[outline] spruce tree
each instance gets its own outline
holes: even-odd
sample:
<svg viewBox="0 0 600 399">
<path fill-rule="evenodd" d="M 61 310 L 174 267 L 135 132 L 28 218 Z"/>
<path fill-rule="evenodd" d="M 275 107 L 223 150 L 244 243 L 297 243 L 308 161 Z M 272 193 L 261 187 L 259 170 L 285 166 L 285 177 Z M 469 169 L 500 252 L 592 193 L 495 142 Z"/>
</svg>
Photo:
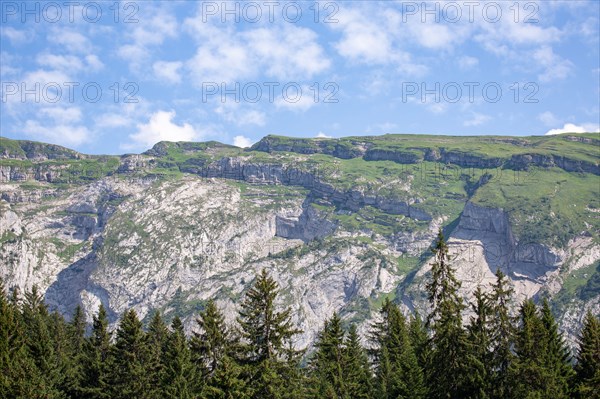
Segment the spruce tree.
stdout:
<svg viewBox="0 0 600 399">
<path fill-rule="evenodd" d="M 409 337 L 420 367 L 424 370 L 427 365 L 430 352 L 430 342 L 427 330 L 423 321 L 416 310 L 410 317 L 409 326 Z"/>
<path fill-rule="evenodd" d="M 356 327 L 353 323 L 349 330 L 343 348 L 344 379 L 347 393 L 349 398 L 356 399 L 369 399 L 373 397 L 373 387 L 371 371 L 366 353 L 360 342 Z"/>
<path fill-rule="evenodd" d="M 209 300 L 196 321 L 199 328 L 198 332 L 193 332 L 190 342 L 191 358 L 197 375 L 196 379 L 201 381 L 204 385 L 202 389 L 204 398 L 240 398 L 247 397 L 245 383 L 242 379 L 242 368 L 236 362 L 234 357 L 237 346 L 237 341 L 226 324 L 224 317 L 213 300 Z"/>
<path fill-rule="evenodd" d="M 0 398 L 4 399 L 13 398 L 35 398 L 42 393 L 38 388 L 42 383 L 42 378 L 28 352 L 27 344 L 16 293 L 11 301 L 8 300 L 2 280 L 0 278 Z"/>
<path fill-rule="evenodd" d="M 71 397 L 77 397 L 82 394 L 83 362 L 83 354 L 85 339 L 86 322 L 84 313 L 82 308 L 78 305 L 75 309 L 71 320 L 67 326 L 67 351 L 66 355 L 69 365 L 68 372 L 65 376 L 65 382 L 63 390 Z"/>
<path fill-rule="evenodd" d="M 162 384 L 165 377 L 165 352 L 169 331 L 159 311 L 155 310 L 149 324 L 147 334 L 145 335 L 149 358 L 146 365 L 151 390 L 148 394 L 147 399 L 162 399 L 165 394 Z"/>
<path fill-rule="evenodd" d="M 510 368 L 510 377 L 514 384 L 513 398 L 545 398 L 548 375 L 543 364 L 543 356 L 546 349 L 544 342 L 545 331 L 542 321 L 538 314 L 537 309 L 532 300 L 525 300 L 520 308 L 520 324 L 517 330 L 515 342 L 515 349 L 516 357 Z"/>
<path fill-rule="evenodd" d="M 252 288 L 248 291 L 239 311 L 238 321 L 244 342 L 242 356 L 245 366 L 245 376 L 255 398 L 280 398 L 285 389 L 287 383 L 283 380 L 281 369 L 285 364 L 283 360 L 288 343 L 301 331 L 293 327 L 291 320 L 291 308 L 278 312 L 275 303 L 278 292 L 277 284 L 264 268 Z"/>
<path fill-rule="evenodd" d="M 208 378 L 212 377 L 221 364 L 224 357 L 230 354 L 234 344 L 232 336 L 225 322 L 224 317 L 217 307 L 213 300 L 209 300 L 196 321 L 200 331 L 193 333 L 190 343 L 192 354 L 192 358 L 198 370 L 201 370 L 204 377 Z"/>
<path fill-rule="evenodd" d="M 64 396 L 59 390 L 62 385 L 64 380 L 62 357 L 63 353 L 57 353 L 57 345 L 62 346 L 62 337 L 56 337 L 60 342 L 55 340 L 51 330 L 52 327 L 58 327 L 58 320 L 52 321 L 46 305 L 41 294 L 36 286 L 33 286 L 31 291 L 25 292 L 25 299 L 22 306 L 22 317 L 28 352 L 36 367 L 40 378 L 37 395 L 40 397 L 57 398 Z M 54 333 L 60 333 L 57 329 Z"/>
<path fill-rule="evenodd" d="M 579 336 L 579 347 L 577 355 L 577 362 L 575 369 L 577 374 L 575 380 L 575 393 L 579 399 L 600 399 L 600 319 L 596 317 L 588 310 L 584 319 L 582 331 Z"/>
<path fill-rule="evenodd" d="M 151 391 L 149 376 L 145 367 L 149 358 L 149 351 L 146 344 L 145 334 L 142 329 L 142 324 L 138 318 L 136 313 L 132 308 L 123 314 L 118 328 L 116 334 L 116 340 L 113 349 L 113 360 L 110 381 L 111 381 L 112 395 L 115 398 L 143 398 L 148 396 Z"/>
<path fill-rule="evenodd" d="M 194 397 L 194 378 L 193 367 L 183 325 L 180 319 L 176 316 L 172 322 L 171 328 L 172 332 L 168 336 L 164 353 L 165 360 L 164 361 L 165 369 L 163 385 L 164 398 L 181 399 L 189 399 Z"/>
<path fill-rule="evenodd" d="M 111 349 L 111 334 L 108 330 L 108 320 L 106 310 L 101 303 L 97 313 L 93 318 L 92 331 L 90 336 L 84 342 L 82 361 L 82 376 L 81 389 L 83 398 L 96 399 L 104 399 L 110 397 L 110 387 L 109 376 L 112 364 Z"/>
<path fill-rule="evenodd" d="M 372 326 L 371 338 L 374 348 L 371 352 L 375 370 L 375 391 L 378 398 L 421 398 L 425 396 L 426 391 L 423 379 L 423 373 L 409 337 L 406 318 L 402 314 L 398 306 L 386 299 L 382 305 L 381 314 L 382 320 Z"/>
<path fill-rule="evenodd" d="M 558 326 L 551 311 L 548 301 L 545 298 L 542 302 L 541 315 L 542 324 L 544 328 L 543 345 L 545 349 L 542 355 L 542 361 L 548 375 L 546 391 L 549 395 L 557 399 L 570 398 L 570 394 L 569 389 L 574 373 L 571 363 L 571 357 L 569 348 L 565 344 L 563 336 L 558 330 Z"/>
<path fill-rule="evenodd" d="M 472 303 L 472 308 L 474 315 L 471 319 L 468 328 L 468 351 L 470 370 L 468 377 L 468 385 L 466 397 L 484 399 L 490 398 L 492 388 L 491 384 L 492 368 L 491 335 L 489 320 L 491 309 L 487 295 L 483 291 L 479 285 L 474 294 L 475 303 Z"/>
<path fill-rule="evenodd" d="M 490 297 L 491 313 L 489 317 L 490 323 L 491 366 L 492 372 L 491 380 L 492 392 L 492 397 L 496 399 L 503 399 L 511 396 L 511 391 L 514 384 L 509 375 L 509 371 L 514 359 L 512 348 L 514 346 L 516 318 L 511 315 L 512 300 L 514 291 L 509 284 L 508 278 L 498 269 L 496 272 L 496 280 L 492 287 L 492 291 Z"/>
<path fill-rule="evenodd" d="M 426 287 L 430 304 L 432 309 L 427 321 L 432 331 L 432 352 L 428 363 L 427 378 L 431 398 L 463 398 L 468 397 L 469 384 L 467 377 L 471 367 L 469 364 L 467 335 L 462 326 L 462 312 L 465 306 L 458 292 L 461 285 L 457 279 L 451 266 L 448 252 L 448 248 L 441 229 L 438 234 L 436 245 L 432 250 L 434 254 L 434 260 L 431 270 L 431 278 Z"/>
<path fill-rule="evenodd" d="M 337 313 L 334 313 L 330 319 L 325 321 L 323 329 L 319 332 L 315 345 L 316 350 L 311 361 L 311 373 L 316 385 L 315 397 L 320 398 L 324 398 L 330 396 L 337 398 L 346 398 L 348 395 L 344 373 L 344 338 L 345 334 L 341 325 L 341 320 Z"/>
</svg>

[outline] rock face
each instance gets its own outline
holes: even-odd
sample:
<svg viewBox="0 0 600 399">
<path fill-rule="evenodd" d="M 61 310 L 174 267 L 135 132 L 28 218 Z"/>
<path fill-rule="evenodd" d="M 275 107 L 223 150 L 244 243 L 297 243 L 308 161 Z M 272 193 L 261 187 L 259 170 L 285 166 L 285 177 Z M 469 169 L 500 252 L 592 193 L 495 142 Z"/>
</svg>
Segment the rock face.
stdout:
<svg viewBox="0 0 600 399">
<path fill-rule="evenodd" d="M 89 320 L 102 302 L 114 324 L 125 309 L 133 307 L 146 322 L 153 309 L 159 309 L 168 317 L 181 315 L 188 331 L 193 330 L 195 317 L 209 298 L 215 298 L 229 320 L 235 320 L 238 303 L 259 271 L 266 268 L 281 286 L 280 305 L 291 306 L 297 325 L 304 330 L 296 345 L 303 348 L 311 344 L 324 321 L 336 310 L 344 319 L 359 322 L 364 333 L 384 297 L 394 298 L 408 310 L 428 310 L 424 294 L 429 268 L 428 250 L 440 227 L 445 229 L 464 297 L 468 300 L 476 286 L 489 287 L 498 268 L 508 275 L 518 298 L 552 296 L 563 330 L 573 339 L 585 310 L 600 311 L 600 295 L 582 291 L 600 261 L 600 218 L 595 169 L 564 156 L 560 162 L 553 154 L 524 154 L 510 158 L 486 158 L 438 146 L 382 147 L 380 141 L 356 138 L 347 141 L 264 139 L 250 152 L 217 143 L 160 143 L 145 154 L 94 158 L 54 146 L 46 152 L 40 143 L 5 146 L 0 164 L 0 274 L 7 286 L 28 289 L 38 284 L 51 308 L 68 315 L 81 303 Z M 534 180 L 523 182 L 492 172 L 509 159 L 514 168 L 539 168 Z M 442 167 L 454 171 L 455 179 L 434 172 Z M 555 239 L 560 230 L 568 231 L 565 242 Z M 518 148 L 529 145 L 520 139 L 511 139 Z M 582 145 L 598 145 L 592 140 L 572 142 Z M 433 170 L 420 167 L 423 162 L 435 163 Z M 476 162 L 480 176 L 471 175 Z M 524 227 L 537 233 L 524 235 Z M 497 139 L 504 146 L 511 141 Z"/>
</svg>

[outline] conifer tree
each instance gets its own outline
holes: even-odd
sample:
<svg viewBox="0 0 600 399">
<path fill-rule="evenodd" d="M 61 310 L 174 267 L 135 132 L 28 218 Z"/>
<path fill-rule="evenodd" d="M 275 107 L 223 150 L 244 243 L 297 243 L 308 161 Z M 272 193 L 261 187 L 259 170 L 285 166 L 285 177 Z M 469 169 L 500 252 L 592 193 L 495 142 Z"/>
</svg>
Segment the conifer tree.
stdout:
<svg viewBox="0 0 600 399">
<path fill-rule="evenodd" d="M 83 353 L 85 338 L 86 323 L 85 316 L 82 308 L 78 305 L 75 309 L 71 321 L 68 323 L 66 333 L 66 360 L 68 363 L 68 371 L 65 377 L 64 390 L 69 397 L 77 397 L 81 395 L 82 391 L 82 387 Z"/>
<path fill-rule="evenodd" d="M 510 380 L 509 370 L 514 359 L 512 349 L 514 343 L 516 318 L 511 315 L 512 298 L 515 291 L 509 285 L 508 278 L 498 269 L 496 272 L 496 281 L 492 286 L 492 290 L 490 298 L 491 312 L 489 317 L 490 323 L 491 366 L 492 372 L 491 379 L 492 397 L 496 399 L 503 399 L 511 396 L 511 389 L 515 382 Z"/>
<path fill-rule="evenodd" d="M 148 394 L 147 399 L 162 399 L 165 395 L 162 384 L 165 377 L 165 352 L 169 331 L 159 311 L 155 310 L 149 324 L 147 334 L 145 335 L 149 358 L 146 365 L 151 390 Z"/>
<path fill-rule="evenodd" d="M 149 351 L 146 344 L 145 334 L 142 329 L 142 324 L 138 318 L 136 313 L 132 308 L 123 314 L 118 328 L 116 334 L 116 340 L 113 349 L 113 359 L 110 382 L 111 381 L 112 394 L 114 398 L 143 398 L 148 396 L 151 391 L 150 386 L 150 380 L 145 368 L 146 363 L 149 358 Z"/>
<path fill-rule="evenodd" d="M 190 357 L 190 353 L 185 334 L 183 325 L 179 317 L 176 316 L 172 322 L 171 328 L 172 332 L 168 336 L 164 353 L 165 377 L 163 383 L 164 398 L 181 399 L 189 399 L 194 397 L 194 390 L 193 386 L 194 380 L 193 366 Z"/>
<path fill-rule="evenodd" d="M 39 390 L 38 395 L 42 397 L 54 398 L 58 398 L 63 396 L 60 391 L 64 379 L 62 359 L 61 358 L 62 354 L 57 352 L 56 344 L 62 345 L 62 342 L 55 341 L 50 329 L 52 322 L 42 296 L 37 287 L 33 286 L 31 291 L 25 293 L 25 299 L 22 306 L 22 318 L 28 351 L 39 373 L 40 379 Z M 63 337 L 57 337 L 59 340 Z"/>
<path fill-rule="evenodd" d="M 430 354 L 430 342 L 427 330 L 423 321 L 416 310 L 410 317 L 409 326 L 409 337 L 420 367 L 424 370 L 428 362 L 428 358 Z"/>
<path fill-rule="evenodd" d="M 373 395 L 373 389 L 372 378 L 367 356 L 364 349 L 361 344 L 356 327 L 353 323 L 349 330 L 345 341 L 343 350 L 344 356 L 344 379 L 347 393 L 349 398 L 356 399 L 370 399 Z"/>
<path fill-rule="evenodd" d="M 22 322 L 15 289 L 13 298 L 9 301 L 2 281 L 0 278 L 0 398 L 34 398 L 42 392 L 38 389 L 42 382 L 38 371 L 28 352 L 24 327 Z"/>
<path fill-rule="evenodd" d="M 408 332 L 406 319 L 396 305 L 386 299 L 382 306 L 381 312 L 382 320 L 373 324 L 371 338 L 374 348 L 371 352 L 375 369 L 375 390 L 378 398 L 423 398 L 426 392 L 424 383 L 422 370 L 418 364 L 418 360 L 411 343 Z"/>
<path fill-rule="evenodd" d="M 466 397 L 485 399 L 490 398 L 492 388 L 490 382 L 493 370 L 492 367 L 492 354 L 490 349 L 491 343 L 491 333 L 489 324 L 489 320 L 491 309 L 487 295 L 483 291 L 479 285 L 474 294 L 475 301 L 472 305 L 472 309 L 475 315 L 471 320 L 468 329 L 468 342 L 469 348 L 468 352 L 470 369 L 468 376 L 468 386 Z"/>
<path fill-rule="evenodd" d="M 275 302 L 278 292 L 277 284 L 264 268 L 252 288 L 248 291 L 239 311 L 238 321 L 244 341 L 242 355 L 245 366 L 245 375 L 252 391 L 252 395 L 257 398 L 279 398 L 285 390 L 285 382 L 282 378 L 281 368 L 286 364 L 282 360 L 285 354 L 286 347 L 299 330 L 293 327 L 291 320 L 291 309 L 287 308 L 281 312 L 277 311 Z"/>
<path fill-rule="evenodd" d="M 193 333 L 190 343 L 192 354 L 192 358 L 197 368 L 202 371 L 203 376 L 207 378 L 212 377 L 220 365 L 224 357 L 228 356 L 234 344 L 233 339 L 225 321 L 224 317 L 217 307 L 213 300 L 209 300 L 196 321 L 200 331 Z"/>
<path fill-rule="evenodd" d="M 574 389 L 575 393 L 579 399 L 600 399 L 600 319 L 596 317 L 588 310 L 584 319 L 583 327 L 579 337 L 579 347 L 577 357 L 575 385 Z"/>
<path fill-rule="evenodd" d="M 548 376 L 542 362 L 543 358 L 543 354 L 546 349 L 544 346 L 544 327 L 542 321 L 539 316 L 535 305 L 532 300 L 525 300 L 520 308 L 520 324 L 516 334 L 515 345 L 516 358 L 511 367 L 510 371 L 511 379 L 515 385 L 512 398 L 545 398 L 546 388 L 546 383 Z"/>
<path fill-rule="evenodd" d="M 468 384 L 467 377 L 471 367 L 469 363 L 467 335 L 462 326 L 462 312 L 465 306 L 458 292 L 460 285 L 449 262 L 448 248 L 441 229 L 438 234 L 436 245 L 432 250 L 434 254 L 434 260 L 431 271 L 431 278 L 426 287 L 430 304 L 432 309 L 427 321 L 432 331 L 432 352 L 428 363 L 427 378 L 431 398 L 467 398 Z"/>
<path fill-rule="evenodd" d="M 191 357 L 197 375 L 196 379 L 201 380 L 204 385 L 203 390 L 203 398 L 240 398 L 247 397 L 245 383 L 242 379 L 242 369 L 236 362 L 234 358 L 237 342 L 225 321 L 224 317 L 213 300 L 209 300 L 196 321 L 200 331 L 194 332 L 190 341 Z"/>
<path fill-rule="evenodd" d="M 101 303 L 97 313 L 93 318 L 92 331 L 90 336 L 85 340 L 83 350 L 83 360 L 81 389 L 83 398 L 98 399 L 110 398 L 110 387 L 109 376 L 112 362 L 111 351 L 111 334 L 108 330 L 108 320 L 106 310 Z"/>
<path fill-rule="evenodd" d="M 547 384 L 547 390 L 548 394 L 557 399 L 566 398 L 570 397 L 569 389 L 574 373 L 571 363 L 571 357 L 569 349 L 565 344 L 563 336 L 558 330 L 558 326 L 551 311 L 548 301 L 545 298 L 542 302 L 541 315 L 541 319 L 544 330 L 543 343 L 544 351 L 542 354 L 542 361 L 548 375 Z"/>
<path fill-rule="evenodd" d="M 315 397 L 322 398 L 330 396 L 337 398 L 346 398 L 348 394 L 345 383 L 344 368 L 344 338 L 345 334 L 341 325 L 341 320 L 337 313 L 334 313 L 330 319 L 325 321 L 323 329 L 319 332 L 315 345 L 316 350 L 311 363 L 311 370 L 316 386 Z"/>
</svg>

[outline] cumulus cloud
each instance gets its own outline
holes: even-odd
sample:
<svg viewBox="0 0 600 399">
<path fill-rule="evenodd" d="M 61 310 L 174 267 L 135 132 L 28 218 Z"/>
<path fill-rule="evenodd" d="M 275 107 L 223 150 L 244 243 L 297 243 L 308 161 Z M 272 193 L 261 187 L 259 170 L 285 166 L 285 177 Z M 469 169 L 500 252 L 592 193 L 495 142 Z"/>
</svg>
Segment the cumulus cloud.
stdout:
<svg viewBox="0 0 600 399">
<path fill-rule="evenodd" d="M 533 52 L 533 58 L 539 66 L 544 69 L 542 73 L 537 76 L 543 82 L 550 82 L 554 80 L 559 80 L 564 79 L 569 76 L 574 66 L 572 62 L 559 56 L 560 55 L 555 54 L 552 48 L 548 46 L 544 46 Z"/>
<path fill-rule="evenodd" d="M 571 123 L 567 123 L 561 128 L 551 129 L 544 134 L 547 135 L 553 135 L 565 133 L 573 133 L 600 132 L 600 126 L 597 124 L 584 124 L 578 125 Z"/>
<path fill-rule="evenodd" d="M 178 125 L 172 121 L 176 115 L 175 111 L 164 111 L 160 110 L 151 115 L 148 123 L 137 124 L 137 132 L 129 136 L 133 142 L 124 146 L 126 148 L 150 147 L 160 141 L 191 141 L 198 140 L 201 135 L 192 125 L 185 123 Z"/>
<path fill-rule="evenodd" d="M 477 66 L 479 64 L 479 60 L 477 58 L 469 56 L 463 56 L 459 58 L 458 59 L 458 64 L 460 68 L 464 70 L 468 70 L 473 68 Z"/>
<path fill-rule="evenodd" d="M 317 34 L 310 29 L 289 24 L 271 26 L 238 31 L 225 24 L 202 21 L 202 15 L 187 19 L 184 23 L 185 28 L 194 38 L 198 44 L 195 55 L 185 65 L 193 80 L 198 86 L 205 82 L 228 83 L 255 78 L 261 75 L 281 80 L 304 80 L 329 69 L 332 64 L 319 43 Z"/>
<path fill-rule="evenodd" d="M 176 84 L 181 82 L 181 76 L 179 70 L 183 64 L 182 62 L 174 62 L 158 61 L 153 64 L 153 69 L 154 73 L 159 79 L 163 79 L 167 82 Z"/>
<path fill-rule="evenodd" d="M 463 122 L 463 126 L 468 127 L 480 126 L 481 125 L 485 123 L 491 119 L 491 117 L 487 115 L 478 113 L 473 113 L 471 118 Z"/>
<path fill-rule="evenodd" d="M 19 30 L 12 27 L 3 27 L 0 31 L 0 35 L 10 40 L 13 45 L 19 45 L 23 43 L 27 43 L 31 41 L 34 36 L 33 32 L 26 30 Z"/>
<path fill-rule="evenodd" d="M 117 53 L 120 57 L 129 62 L 130 69 L 137 72 L 147 61 L 151 55 L 151 49 L 156 46 L 162 45 L 166 39 L 176 37 L 178 33 L 178 28 L 177 19 L 172 15 L 163 10 L 159 10 L 156 15 L 152 17 L 147 14 L 144 18 L 144 23 L 133 24 L 133 29 L 127 35 L 130 40 L 130 42 L 121 46 L 117 49 Z"/>
<path fill-rule="evenodd" d="M 88 54 L 92 48 L 92 45 L 88 38 L 78 31 L 55 28 L 49 31 L 47 38 L 48 42 L 64 48 L 70 52 Z"/>
<path fill-rule="evenodd" d="M 314 137 L 319 138 L 332 138 L 332 136 L 330 136 L 322 132 L 320 132 Z"/>
<path fill-rule="evenodd" d="M 45 117 L 43 123 L 34 119 L 26 120 L 23 130 L 25 134 L 37 140 L 60 144 L 66 146 L 76 146 L 88 142 L 91 137 L 91 133 L 87 127 L 81 125 L 82 115 L 80 108 L 76 107 L 44 107 L 39 110 L 39 114 Z"/>
<path fill-rule="evenodd" d="M 276 98 L 275 103 L 276 108 L 285 109 L 296 112 L 304 112 L 313 107 L 316 103 L 313 93 L 309 87 L 305 85 L 299 87 L 299 90 L 289 90 L 280 97 Z"/>
<path fill-rule="evenodd" d="M 539 120 L 545 125 L 549 127 L 558 125 L 559 121 L 553 113 L 549 111 L 547 111 L 538 115 L 538 120 Z"/>
<path fill-rule="evenodd" d="M 244 126 L 248 125 L 263 126 L 266 124 L 266 114 L 255 109 L 248 109 L 239 103 L 233 102 L 222 102 L 215 110 L 216 113 L 222 117 L 225 121 L 236 124 L 238 126 Z"/>
<path fill-rule="evenodd" d="M 252 146 L 253 142 L 250 138 L 240 135 L 233 137 L 233 145 L 239 147 L 243 148 L 247 148 Z"/>
<path fill-rule="evenodd" d="M 37 140 L 54 143 L 69 147 L 77 146 L 88 141 L 91 134 L 87 127 L 78 125 L 66 125 L 62 124 L 50 126 L 46 123 L 43 124 L 36 120 L 27 120 L 23 129 L 25 134 Z"/>
</svg>

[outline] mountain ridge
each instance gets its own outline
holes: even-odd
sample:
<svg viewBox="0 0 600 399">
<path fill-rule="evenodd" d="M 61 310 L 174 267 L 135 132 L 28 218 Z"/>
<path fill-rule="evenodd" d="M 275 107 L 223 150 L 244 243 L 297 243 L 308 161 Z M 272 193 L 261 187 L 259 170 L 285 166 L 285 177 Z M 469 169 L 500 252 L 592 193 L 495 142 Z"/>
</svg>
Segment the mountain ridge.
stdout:
<svg viewBox="0 0 600 399">
<path fill-rule="evenodd" d="M 215 297 L 230 316 L 235 314 L 235 304 L 256 271 L 265 267 L 272 271 L 287 293 L 282 300 L 300 310 L 295 322 L 306 331 L 299 343 L 310 344 L 318 327 L 334 311 L 365 326 L 383 298 L 395 298 L 406 309 L 426 310 L 421 288 L 428 269 L 428 249 L 440 226 L 447 232 L 465 297 L 478 285 L 487 285 L 498 267 L 510 277 L 519 297 L 551 297 L 564 329 L 571 337 L 585 310 L 600 311 L 600 287 L 595 287 L 597 262 L 600 258 L 600 210 L 598 176 L 600 134 L 567 134 L 560 137 L 472 137 L 430 136 L 430 142 L 419 135 L 349 137 L 341 139 L 299 139 L 268 135 L 248 150 L 220 143 L 160 142 L 144 153 L 115 156 L 86 155 L 51 146 L 45 156 L 42 145 L 0 138 L 0 211 L 0 274 L 11 286 L 29 287 L 35 282 L 45 291 L 48 304 L 68 315 L 75 304 L 83 304 L 89 317 L 102 302 L 114 321 L 124 309 L 134 306 L 143 319 L 154 308 L 183 316 L 189 329 L 193 316 L 209 297 Z"/>
</svg>

